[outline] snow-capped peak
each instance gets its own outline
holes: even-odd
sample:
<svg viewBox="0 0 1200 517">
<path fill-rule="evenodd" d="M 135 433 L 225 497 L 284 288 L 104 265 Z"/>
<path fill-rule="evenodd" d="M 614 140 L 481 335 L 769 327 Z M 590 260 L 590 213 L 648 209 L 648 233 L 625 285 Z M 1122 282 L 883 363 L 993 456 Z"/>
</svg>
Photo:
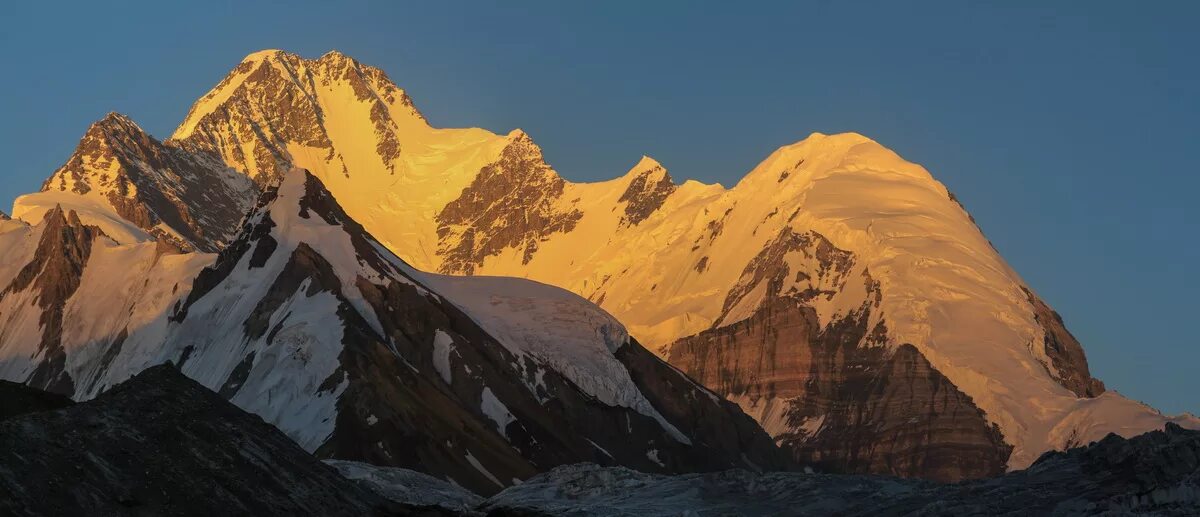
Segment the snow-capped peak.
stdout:
<svg viewBox="0 0 1200 517">
<path fill-rule="evenodd" d="M 88 128 L 71 157 L 43 183 L 42 192 L 19 197 L 14 206 L 14 216 L 30 221 L 37 221 L 44 212 L 59 204 L 79 213 L 82 219 L 103 228 L 113 239 L 126 244 L 154 238 L 187 250 L 216 251 L 231 237 L 237 223 L 255 194 L 255 188 L 245 177 L 226 167 L 214 154 L 187 151 L 158 141 L 125 115 L 111 112 Z"/>
<path fill-rule="evenodd" d="M 643 155 L 635 165 L 626 172 L 625 177 L 637 176 L 649 171 L 654 171 L 661 170 L 665 172 L 667 170 L 657 160 L 647 155 Z"/>
<path fill-rule="evenodd" d="M 350 61 L 356 63 L 358 61 L 335 49 L 327 52 L 318 59 L 320 61 Z"/>
<path fill-rule="evenodd" d="M 517 128 L 509 132 L 506 136 L 508 140 L 516 142 L 532 142 L 531 137 L 523 129 Z"/>
<path fill-rule="evenodd" d="M 242 59 L 241 63 L 256 63 L 280 58 L 286 56 L 295 55 L 279 49 L 265 49 L 248 54 Z"/>
</svg>

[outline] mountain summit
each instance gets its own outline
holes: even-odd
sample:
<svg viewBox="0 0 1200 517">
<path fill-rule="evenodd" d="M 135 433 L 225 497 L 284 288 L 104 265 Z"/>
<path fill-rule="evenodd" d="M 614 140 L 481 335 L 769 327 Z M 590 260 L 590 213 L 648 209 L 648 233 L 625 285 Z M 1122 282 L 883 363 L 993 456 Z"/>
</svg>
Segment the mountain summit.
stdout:
<svg viewBox="0 0 1200 517">
<path fill-rule="evenodd" d="M 90 127 L 67 162 L 44 182 L 42 192 L 17 198 L 13 215 L 30 222 L 37 222 L 45 212 L 59 205 L 75 210 L 82 219 L 103 228 L 112 237 L 127 243 L 155 238 L 188 250 L 217 251 L 232 238 L 238 222 L 254 198 L 254 189 L 245 176 L 235 173 L 213 154 L 189 152 L 156 140 L 123 114 L 110 113 Z M 108 217 L 112 212 L 120 217 Z"/>
<path fill-rule="evenodd" d="M 244 338 L 261 348 L 214 351 L 210 385 L 245 391 L 244 380 L 226 378 L 245 360 L 252 371 L 273 349 L 261 342 L 287 314 L 269 311 L 301 290 L 328 302 L 312 310 L 355 320 L 351 328 L 425 372 L 438 371 L 451 386 L 465 373 L 445 370 L 454 328 L 435 328 L 394 312 L 395 285 L 445 296 L 454 303 L 419 302 L 402 288 L 416 315 L 475 328 L 457 334 L 487 336 L 523 364 L 531 349 L 569 384 L 599 401 L 661 424 L 653 431 L 671 437 L 696 415 L 689 407 L 675 420 L 650 393 L 690 386 L 639 347 L 622 346 L 628 335 L 749 414 L 797 461 L 833 470 L 953 480 L 991 475 L 1029 465 L 1045 451 L 1087 443 L 1114 431 L 1126 436 L 1161 427 L 1169 420 L 1200 427 L 1193 417 L 1170 418 L 1110 391 L 1091 375 L 1083 348 L 1058 316 L 996 252 L 958 200 L 926 170 L 861 134 L 813 135 L 771 153 L 732 188 L 674 179 L 665 166 L 647 157 L 610 181 L 574 184 L 557 174 L 528 133 L 434 128 L 384 72 L 332 51 L 314 60 L 271 49 L 250 55 L 194 105 L 170 140 L 159 143 L 119 116 L 90 129 L 75 157 L 47 182 L 47 191 L 21 200 L 14 215 L 30 224 L 0 234 L 18 244 L 0 250 L 22 265 L 37 255 L 41 215 L 58 206 L 74 210 L 98 257 L 117 247 L 140 257 L 142 274 L 188 275 L 205 266 L 195 283 L 174 281 L 113 291 L 138 308 L 107 319 L 79 319 L 99 308 L 64 305 L 78 328 L 64 329 L 62 340 L 127 342 L 114 322 L 170 312 L 176 325 L 221 347 Z M 8 321 L 0 368 L 6 378 L 21 378 L 43 363 L 51 374 L 77 367 L 67 345 L 47 342 L 32 313 Z M 484 410 L 504 440 L 513 445 L 508 423 L 528 401 L 493 403 L 474 387 L 458 398 Z M 259 190 L 304 204 L 266 226 L 259 208 L 238 233 L 236 222 Z M 570 302 L 537 303 L 563 294 L 494 280 L 425 276 L 417 270 L 463 275 L 523 277 L 574 292 Z M 24 314 L 35 295 L 23 283 L 0 299 L 0 314 Z M 259 299 L 268 305 L 243 327 L 211 319 Z M 303 403 L 324 418 L 341 385 L 336 378 Z M 508 375 L 527 380 L 540 369 L 519 365 L 486 380 L 495 398 Z M 423 367 L 391 332 L 403 328 L 405 339 L 438 351 Z M 550 357 L 558 342 L 588 342 L 586 357 Z M 221 258 L 163 254 L 164 241 L 180 250 L 221 251 Z M 462 474 L 462 449 L 455 449 L 444 469 Z M 93 390 L 109 381 L 83 378 L 70 374 L 77 387 Z M 529 463 L 496 459 L 511 473 L 531 471 Z M 705 401 L 707 390 L 688 388 L 674 394 Z M 320 186 L 329 195 L 303 196 L 300 184 Z M 599 449 L 622 462 L 634 462 L 598 440 Z M 24 277 L 0 267 L 0 283 Z M 284 397 L 262 412 L 280 411 L 291 399 Z M 649 463 L 671 465 L 657 448 Z M 279 278 L 284 290 L 263 284 L 262 278 Z M 727 436 L 741 425 L 732 423 L 712 436 Z M 335 336 L 314 335 L 314 341 L 339 343 Z M 298 438 L 315 445 L 323 432 Z M 646 409 L 644 398 L 670 426 Z M 209 336 L 228 331 L 231 342 Z M 469 376 L 486 369 L 473 363 Z"/>
</svg>

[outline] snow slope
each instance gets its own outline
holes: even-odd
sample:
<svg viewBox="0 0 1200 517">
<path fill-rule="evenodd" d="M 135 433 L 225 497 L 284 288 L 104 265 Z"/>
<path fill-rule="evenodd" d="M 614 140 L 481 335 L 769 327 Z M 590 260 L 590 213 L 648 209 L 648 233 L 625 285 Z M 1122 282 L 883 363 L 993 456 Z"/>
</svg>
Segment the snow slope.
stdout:
<svg viewBox="0 0 1200 517">
<path fill-rule="evenodd" d="M 625 407 L 655 419 L 679 442 L 690 444 L 690 440 L 662 416 L 645 397 L 631 378 L 628 368 L 615 357 L 617 350 L 629 344 L 629 334 L 615 318 L 578 296 L 562 289 L 534 282 L 501 277 L 461 277 L 426 275 L 423 281 L 461 307 L 513 354 L 520 358 L 529 357 L 564 376 L 585 392 L 608 406 Z M 537 384 L 544 372 L 538 371 L 532 377 Z"/>
<path fill-rule="evenodd" d="M 20 221 L 3 221 L 0 305 L 0 376 L 88 400 L 154 364 L 173 361 L 181 372 L 284 431 L 303 448 L 318 455 L 415 468 L 484 493 L 494 492 L 555 465 L 593 459 L 599 446 L 609 451 L 609 462 L 670 473 L 751 464 L 771 468 L 787 464 L 768 436 L 736 407 L 713 397 L 688 405 L 698 389 L 668 367 L 632 341 L 617 321 L 584 299 L 563 290 L 520 279 L 452 278 L 420 273 L 389 252 L 349 216 L 315 176 L 295 168 L 268 184 L 236 237 L 220 254 L 183 253 L 158 241 L 118 243 L 76 214 L 56 206 L 34 227 Z M 650 450 L 662 451 L 653 464 L 646 456 Z"/>
</svg>

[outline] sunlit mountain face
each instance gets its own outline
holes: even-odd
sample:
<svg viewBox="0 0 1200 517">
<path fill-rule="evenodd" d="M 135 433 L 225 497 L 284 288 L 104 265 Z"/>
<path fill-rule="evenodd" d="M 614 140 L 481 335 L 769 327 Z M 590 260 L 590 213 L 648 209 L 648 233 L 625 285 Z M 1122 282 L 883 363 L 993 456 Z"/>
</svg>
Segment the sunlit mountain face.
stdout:
<svg viewBox="0 0 1200 517">
<path fill-rule="evenodd" d="M 879 475 L 947 482 L 993 478 L 1017 493 L 1026 481 L 1005 473 L 1031 467 L 1040 456 L 1104 439 L 1109 445 L 1052 462 L 1055 475 L 1115 454 L 1115 440 L 1178 424 L 1135 443 L 1144 468 L 1195 470 L 1196 464 L 1162 466 L 1155 444 L 1191 450 L 1200 418 L 1167 415 L 1108 390 L 1089 370 L 1083 347 L 1059 316 L 1001 257 L 953 194 L 927 171 L 862 134 L 815 134 L 774 151 L 733 186 L 676 180 L 664 165 L 645 155 L 607 181 L 580 184 L 560 177 L 529 133 L 432 127 L 409 96 L 384 72 L 335 51 L 314 59 L 268 49 L 251 54 L 195 103 L 170 139 L 157 140 L 124 115 L 111 114 L 87 128 L 74 154 L 35 192 L 16 199 L 12 220 L 0 213 L 0 377 L 88 404 L 142 371 L 163 363 L 281 431 L 301 449 L 388 494 L 387 483 L 418 483 L 467 507 L 535 501 L 532 488 L 486 504 L 480 499 L 534 478 L 551 485 L 622 482 L 687 488 L 717 482 L 687 475 L 733 469 Z M 917 502 L 950 495 L 925 493 L 921 481 L 893 486 Z M 1119 497 L 1082 488 L 1045 497 Z M 1186 485 L 1186 473 L 1141 488 Z M 1097 473 L 1088 487 L 1118 485 Z M 831 483 L 859 483 L 882 478 L 846 478 Z M 801 483 L 786 476 L 763 483 Z"/>
</svg>

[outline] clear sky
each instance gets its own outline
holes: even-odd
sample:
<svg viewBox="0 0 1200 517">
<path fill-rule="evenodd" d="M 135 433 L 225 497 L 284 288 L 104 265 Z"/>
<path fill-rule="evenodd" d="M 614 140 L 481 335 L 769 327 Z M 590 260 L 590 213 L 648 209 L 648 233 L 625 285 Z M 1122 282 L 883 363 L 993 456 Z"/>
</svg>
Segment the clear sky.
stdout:
<svg viewBox="0 0 1200 517">
<path fill-rule="evenodd" d="M 273 2 L 209 2 L 185 8 L 181 2 L 8 5 L 0 34 L 0 149 L 3 159 L 0 205 L 7 211 L 13 196 L 32 191 L 67 158 L 89 123 L 112 111 L 124 112 L 158 137 L 168 137 L 192 103 L 250 51 L 276 47 L 314 58 L 333 48 L 386 70 L 436 126 L 481 126 L 499 132 L 522 127 L 543 147 L 549 163 L 570 180 L 596 180 L 620 175 L 645 153 L 661 161 L 677 180 L 692 178 L 731 185 L 774 149 L 816 132 L 861 132 L 929 170 L 957 195 L 1008 261 L 1057 309 L 1086 348 L 1094 373 L 1112 388 L 1169 412 L 1200 411 L 1200 345 L 1195 320 L 1200 290 L 1197 195 L 1200 177 L 1195 156 L 1200 148 L 1200 2 L 1005 2 L 700 2 Z"/>
</svg>

